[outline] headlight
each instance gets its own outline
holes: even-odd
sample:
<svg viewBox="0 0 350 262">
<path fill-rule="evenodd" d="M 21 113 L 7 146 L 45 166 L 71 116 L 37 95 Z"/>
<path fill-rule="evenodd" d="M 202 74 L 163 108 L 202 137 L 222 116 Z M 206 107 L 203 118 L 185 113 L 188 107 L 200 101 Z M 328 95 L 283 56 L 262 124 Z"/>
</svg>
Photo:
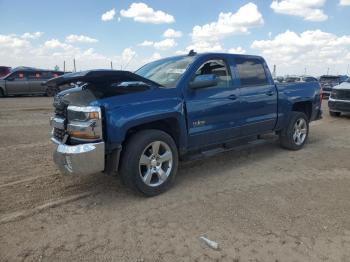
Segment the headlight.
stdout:
<svg viewBox="0 0 350 262">
<path fill-rule="evenodd" d="M 84 142 L 94 140 L 102 140 L 102 116 L 100 107 L 89 106 L 87 107 L 68 106 L 68 121 L 67 130 L 69 135 L 71 139 L 80 141 Z"/>
<path fill-rule="evenodd" d="M 337 98 L 337 91 L 333 89 L 331 92 L 331 93 L 330 97 L 333 98 Z"/>
<path fill-rule="evenodd" d="M 85 107 L 72 106 L 68 106 L 68 120 L 77 121 L 85 121 L 93 119 L 101 119 L 101 111 L 100 107 L 91 106 Z"/>
</svg>

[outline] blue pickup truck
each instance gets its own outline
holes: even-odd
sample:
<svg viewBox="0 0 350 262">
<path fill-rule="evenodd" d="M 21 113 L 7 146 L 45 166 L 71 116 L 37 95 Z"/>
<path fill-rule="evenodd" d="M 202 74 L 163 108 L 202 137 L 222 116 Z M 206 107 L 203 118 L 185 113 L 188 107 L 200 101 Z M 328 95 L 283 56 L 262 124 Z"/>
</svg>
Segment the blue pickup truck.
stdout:
<svg viewBox="0 0 350 262">
<path fill-rule="evenodd" d="M 321 118 L 321 98 L 319 82 L 282 84 L 275 85 L 264 58 L 258 56 L 212 53 L 199 54 L 191 52 L 187 55 L 165 58 L 145 65 L 135 72 L 107 70 L 94 70 L 68 74 L 49 80 L 47 84 L 56 87 L 70 83 L 77 87 L 59 93 L 54 99 L 55 115 L 51 118 L 52 140 L 57 146 L 54 155 L 54 161 L 63 173 L 72 174 L 90 174 L 102 171 L 111 174 L 118 173 L 125 184 L 131 188 L 148 196 L 153 196 L 164 192 L 173 182 L 177 172 L 179 160 L 196 158 L 231 149 L 242 141 L 250 141 L 268 133 L 274 133 L 279 136 L 282 147 L 292 150 L 301 149 L 307 140 L 310 122 Z"/>
</svg>

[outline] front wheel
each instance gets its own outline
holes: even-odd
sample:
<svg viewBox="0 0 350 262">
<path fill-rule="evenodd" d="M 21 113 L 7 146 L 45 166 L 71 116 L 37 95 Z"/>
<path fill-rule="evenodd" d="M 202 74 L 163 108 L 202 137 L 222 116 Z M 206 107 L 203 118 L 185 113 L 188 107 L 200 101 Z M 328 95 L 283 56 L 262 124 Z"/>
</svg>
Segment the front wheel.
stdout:
<svg viewBox="0 0 350 262">
<path fill-rule="evenodd" d="M 302 148 L 306 142 L 308 137 L 309 129 L 309 122 L 307 117 L 304 113 L 300 112 L 297 112 L 293 111 L 291 113 L 289 122 L 286 128 L 283 129 L 280 134 L 280 142 L 281 146 L 287 149 L 292 150 L 298 150 Z"/>
<path fill-rule="evenodd" d="M 164 132 L 159 130 L 145 130 L 137 133 L 130 138 L 126 144 L 125 150 L 122 154 L 120 173 L 122 179 L 125 184 L 132 189 L 142 193 L 147 196 L 155 196 L 167 190 L 171 186 L 177 172 L 178 162 L 178 153 L 176 145 L 171 136 Z"/>
</svg>

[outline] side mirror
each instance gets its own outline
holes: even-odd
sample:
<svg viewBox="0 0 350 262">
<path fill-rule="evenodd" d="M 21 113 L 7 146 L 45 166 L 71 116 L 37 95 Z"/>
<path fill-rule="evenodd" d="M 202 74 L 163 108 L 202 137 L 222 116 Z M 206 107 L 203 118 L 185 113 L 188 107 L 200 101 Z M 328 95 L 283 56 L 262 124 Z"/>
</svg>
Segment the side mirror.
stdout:
<svg viewBox="0 0 350 262">
<path fill-rule="evenodd" d="M 205 74 L 207 75 L 202 75 L 196 76 L 194 80 L 189 83 L 189 88 L 193 89 L 197 89 L 210 87 L 217 86 L 218 84 L 218 80 L 216 75 L 214 74 Z"/>
</svg>

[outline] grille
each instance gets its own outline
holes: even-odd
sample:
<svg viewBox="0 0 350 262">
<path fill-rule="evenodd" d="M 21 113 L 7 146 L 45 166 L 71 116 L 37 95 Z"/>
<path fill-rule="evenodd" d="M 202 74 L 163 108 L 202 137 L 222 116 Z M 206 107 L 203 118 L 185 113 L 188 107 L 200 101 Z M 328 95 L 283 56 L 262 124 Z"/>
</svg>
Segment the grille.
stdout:
<svg viewBox="0 0 350 262">
<path fill-rule="evenodd" d="M 335 93 L 336 93 L 334 98 L 342 100 L 350 100 L 350 90 L 337 90 L 335 91 L 334 89 Z"/>
<path fill-rule="evenodd" d="M 65 130 L 60 129 L 56 128 L 54 128 L 53 131 L 53 137 L 58 140 L 61 141 L 63 140 L 65 134 Z"/>
</svg>

